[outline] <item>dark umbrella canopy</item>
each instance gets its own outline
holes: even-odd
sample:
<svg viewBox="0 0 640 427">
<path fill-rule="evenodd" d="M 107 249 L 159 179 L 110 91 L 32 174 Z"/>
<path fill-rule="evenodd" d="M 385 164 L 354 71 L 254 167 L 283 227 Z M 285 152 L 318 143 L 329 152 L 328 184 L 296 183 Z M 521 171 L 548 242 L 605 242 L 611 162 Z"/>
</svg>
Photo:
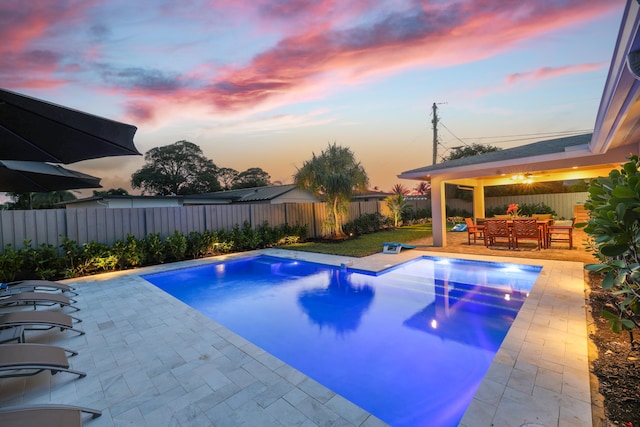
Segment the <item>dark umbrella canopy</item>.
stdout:
<svg viewBox="0 0 640 427">
<path fill-rule="evenodd" d="M 137 128 L 132 126 L 5 90 L 0 89 L 0 159 L 47 162 L 68 164 L 79 161 L 104 157 L 140 154 L 133 144 L 133 137 Z"/>
<path fill-rule="evenodd" d="M 100 182 L 100 178 L 64 168 L 60 166 L 39 162 L 18 161 L 0 160 L 0 191 L 20 193 L 35 192 L 48 192 L 62 190 L 89 188 L 101 188 Z"/>
</svg>

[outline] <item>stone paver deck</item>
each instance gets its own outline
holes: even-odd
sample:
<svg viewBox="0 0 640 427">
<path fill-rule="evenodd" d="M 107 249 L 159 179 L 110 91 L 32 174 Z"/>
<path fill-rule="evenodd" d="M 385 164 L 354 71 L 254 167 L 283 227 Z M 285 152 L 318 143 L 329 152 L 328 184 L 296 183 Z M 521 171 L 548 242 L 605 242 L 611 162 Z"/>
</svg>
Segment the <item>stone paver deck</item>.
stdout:
<svg viewBox="0 0 640 427">
<path fill-rule="evenodd" d="M 81 336 L 67 331 L 27 332 L 29 342 L 49 343 L 78 350 L 80 355 L 70 358 L 72 368 L 88 372 L 82 380 L 63 372 L 52 377 L 48 372 L 25 378 L 0 380 L 0 406 L 45 403 L 77 404 L 103 410 L 103 416 L 86 423 L 90 426 L 271 426 L 382 426 L 383 422 L 330 390 L 140 278 L 142 274 L 191 266 L 249 255 L 245 253 L 89 277 L 72 281 L 78 289 L 81 322 L 77 326 L 87 333 Z M 591 413 L 584 292 L 583 264 L 578 262 L 519 259 L 508 260 L 544 266 L 540 276 L 515 321 L 462 421 L 462 426 L 518 426 L 528 423 L 545 426 L 591 426 Z M 412 250 L 393 255 L 379 253 L 365 258 L 352 258 L 273 249 L 261 251 L 273 255 L 376 271 L 422 255 L 446 255 L 442 253 Z M 493 260 L 497 258 L 478 255 L 448 254 L 459 258 Z"/>
</svg>

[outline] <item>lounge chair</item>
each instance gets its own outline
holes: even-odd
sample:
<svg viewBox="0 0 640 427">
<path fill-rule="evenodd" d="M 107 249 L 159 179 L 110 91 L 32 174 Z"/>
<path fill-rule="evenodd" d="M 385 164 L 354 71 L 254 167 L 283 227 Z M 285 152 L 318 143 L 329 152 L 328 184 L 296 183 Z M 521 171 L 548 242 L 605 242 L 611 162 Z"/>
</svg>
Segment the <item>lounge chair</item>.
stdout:
<svg viewBox="0 0 640 427">
<path fill-rule="evenodd" d="M 80 320 L 64 313 L 53 311 L 39 310 L 37 311 L 19 311 L 0 314 L 0 328 L 14 327 L 19 326 L 25 327 L 25 330 L 48 330 L 56 328 L 60 328 L 60 330 L 69 330 L 84 336 L 84 331 L 73 328 L 73 319 Z"/>
<path fill-rule="evenodd" d="M 74 296 L 79 295 L 75 290 L 75 288 L 69 285 L 53 281 L 43 280 L 24 280 L 22 281 L 17 281 L 5 283 L 0 285 L 0 289 L 2 289 L 6 292 L 13 294 L 29 291 L 42 291 L 53 292 L 57 291 Z"/>
<path fill-rule="evenodd" d="M 77 375 L 81 378 L 86 376 L 86 373 L 71 369 L 64 348 L 41 344 L 32 344 L 23 343 L 19 344 L 4 344 L 0 345 L 0 373 L 0 378 L 21 377 L 34 375 L 47 370 L 51 371 L 52 375 L 61 372 L 66 372 Z"/>
<path fill-rule="evenodd" d="M 7 328 L 0 328 L 0 344 L 9 343 L 15 341 L 18 343 L 25 342 L 24 330 L 24 326 L 14 326 Z"/>
<path fill-rule="evenodd" d="M 390 242 L 384 242 L 383 245 L 383 253 L 388 254 L 396 254 L 400 253 L 401 249 L 405 248 L 406 249 L 415 249 L 416 247 L 417 246 L 400 243 Z"/>
<path fill-rule="evenodd" d="M 96 418 L 101 416 L 101 411 L 83 407 L 66 405 L 39 405 L 33 406 L 0 408 L 0 425 L 9 427 L 13 426 L 30 427 L 39 427 L 43 426 L 56 427 L 74 427 L 83 425 L 83 418 L 91 419 Z"/>
<path fill-rule="evenodd" d="M 23 293 L 1 297 L 0 298 L 0 308 L 9 306 L 26 304 L 24 305 L 33 305 L 34 309 L 38 306 L 52 306 L 59 305 L 62 307 L 69 307 L 77 311 L 81 309 L 71 304 L 77 302 L 64 295 L 44 292 L 23 292 Z"/>
</svg>

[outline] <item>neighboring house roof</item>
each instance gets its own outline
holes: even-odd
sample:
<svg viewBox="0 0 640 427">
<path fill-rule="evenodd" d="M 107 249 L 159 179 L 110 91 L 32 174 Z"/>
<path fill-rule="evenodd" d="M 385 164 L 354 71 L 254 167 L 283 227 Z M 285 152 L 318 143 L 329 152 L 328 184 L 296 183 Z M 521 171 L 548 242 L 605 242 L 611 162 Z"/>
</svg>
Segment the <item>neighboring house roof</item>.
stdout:
<svg viewBox="0 0 640 427">
<path fill-rule="evenodd" d="M 507 149 L 490 152 L 448 161 L 403 172 L 401 175 L 419 173 L 428 173 L 444 169 L 456 167 L 476 165 L 502 161 L 564 152 L 571 147 L 582 146 L 587 147 L 591 139 L 592 133 L 543 141 Z"/>
<path fill-rule="evenodd" d="M 383 199 L 391 195 L 393 195 L 393 193 L 389 193 L 381 191 L 371 190 L 367 190 L 367 191 L 359 193 L 354 194 L 351 198 L 355 200 L 362 199 Z"/>
<path fill-rule="evenodd" d="M 288 185 L 259 187 L 208 193 L 195 195 L 179 196 L 151 196 L 129 195 L 124 196 L 120 195 L 96 196 L 58 203 L 61 205 L 70 205 L 90 202 L 113 201 L 122 201 L 126 200 L 137 201 L 149 201 L 156 200 L 161 201 L 166 200 L 177 201 L 179 205 L 208 204 L 223 204 L 240 203 L 263 202 L 271 201 L 279 197 L 296 190 L 296 186 L 292 184 Z"/>
<path fill-rule="evenodd" d="M 294 190 L 297 186 L 294 184 L 288 184 L 290 185 L 272 186 L 258 187 L 225 191 L 201 194 L 199 195 L 190 196 L 191 199 L 228 200 L 234 203 L 268 201 Z"/>
<path fill-rule="evenodd" d="M 152 196 L 130 195 L 108 195 L 106 196 L 93 196 L 85 198 L 65 201 L 57 203 L 57 205 L 68 205 L 73 204 L 107 200 L 107 199 L 112 200 L 165 200 L 169 199 L 182 201 L 185 196 Z"/>
</svg>

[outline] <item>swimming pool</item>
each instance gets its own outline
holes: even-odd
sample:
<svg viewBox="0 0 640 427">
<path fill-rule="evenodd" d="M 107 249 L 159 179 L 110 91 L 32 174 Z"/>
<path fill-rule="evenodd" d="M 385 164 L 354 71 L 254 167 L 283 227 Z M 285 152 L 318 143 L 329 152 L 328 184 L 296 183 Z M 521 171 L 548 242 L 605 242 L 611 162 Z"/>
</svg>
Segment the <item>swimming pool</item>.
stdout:
<svg viewBox="0 0 640 427">
<path fill-rule="evenodd" d="M 454 426 L 459 422 L 540 270 L 540 267 L 423 257 L 377 275 L 365 272 L 267 256 L 261 256 L 143 276 L 148 281 L 203 313 L 383 420 L 395 426 L 439 425 Z"/>
</svg>

